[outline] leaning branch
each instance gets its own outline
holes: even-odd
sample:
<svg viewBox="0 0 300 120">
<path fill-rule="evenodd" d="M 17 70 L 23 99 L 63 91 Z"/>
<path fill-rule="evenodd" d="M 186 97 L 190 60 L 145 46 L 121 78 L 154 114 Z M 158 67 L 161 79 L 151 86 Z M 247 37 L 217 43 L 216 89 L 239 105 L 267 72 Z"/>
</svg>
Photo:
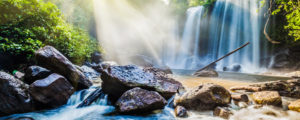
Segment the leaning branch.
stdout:
<svg viewBox="0 0 300 120">
<path fill-rule="evenodd" d="M 272 1 L 274 0 L 270 0 L 270 7 L 267 14 L 268 14 L 268 18 L 265 24 L 264 29 L 264 34 L 268 41 L 274 44 L 278 44 L 281 42 L 275 41 L 272 39 L 271 38 L 268 34 L 267 31 L 267 26 L 268 26 L 271 15 L 272 5 L 273 4 Z"/>
<path fill-rule="evenodd" d="M 220 58 L 216 60 L 208 65 L 197 71 L 195 72 L 199 72 L 207 68 L 221 60 L 227 57 L 228 56 L 229 56 L 234 53 L 243 48 L 250 44 L 250 42 L 247 42 L 247 43 L 236 49 L 227 54 Z"/>
</svg>

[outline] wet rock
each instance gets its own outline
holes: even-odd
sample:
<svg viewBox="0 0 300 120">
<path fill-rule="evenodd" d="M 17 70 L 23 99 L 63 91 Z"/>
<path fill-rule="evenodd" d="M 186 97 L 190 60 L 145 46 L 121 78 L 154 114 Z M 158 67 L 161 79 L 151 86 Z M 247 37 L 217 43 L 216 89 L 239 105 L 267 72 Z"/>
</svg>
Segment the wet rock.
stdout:
<svg viewBox="0 0 300 120">
<path fill-rule="evenodd" d="M 24 79 L 25 74 L 19 71 L 15 71 L 13 75 L 14 75 L 15 78 L 22 80 Z"/>
<path fill-rule="evenodd" d="M 111 66 L 118 66 L 118 64 L 116 62 L 112 61 L 105 61 L 103 62 L 99 63 L 101 64 L 92 64 L 91 67 L 98 72 L 100 72 L 104 70 L 105 70 Z"/>
<path fill-rule="evenodd" d="M 289 61 L 288 57 L 290 57 L 286 54 L 288 53 L 280 53 L 282 54 L 278 54 L 273 57 L 273 65 L 272 63 L 271 68 L 276 69 L 280 69 L 289 67 L 290 62 Z"/>
<path fill-rule="evenodd" d="M 91 62 L 94 63 L 99 63 L 103 61 L 102 54 L 99 52 L 94 52 L 93 54 L 92 52 L 91 58 Z"/>
<path fill-rule="evenodd" d="M 175 111 L 176 118 L 177 117 L 187 117 L 188 116 L 187 111 L 183 106 L 176 106 Z"/>
<path fill-rule="evenodd" d="M 241 70 L 241 65 L 236 64 L 231 66 L 225 67 L 223 67 L 223 71 L 227 71 L 236 72 L 240 72 Z"/>
<path fill-rule="evenodd" d="M 18 113 L 30 112 L 34 110 L 34 109 L 31 98 L 28 92 L 27 93 L 28 85 L 17 79 L 11 75 L 7 73 L 3 72 L 0 72 L 0 116 Z"/>
<path fill-rule="evenodd" d="M 291 110 L 295 111 L 300 112 L 300 99 L 292 102 L 288 105 L 289 110 Z"/>
<path fill-rule="evenodd" d="M 84 65 L 80 67 L 79 66 L 79 70 L 83 72 L 85 76 L 89 78 L 89 80 L 95 80 L 101 77 L 99 76 L 102 75 L 95 70 L 94 69 Z"/>
<path fill-rule="evenodd" d="M 92 84 L 92 83 L 81 71 L 77 69 L 75 65 L 70 62 L 66 57 L 61 54 L 61 53 L 51 46 L 46 46 L 36 51 L 36 53 L 35 54 L 37 62 L 43 67 L 44 67 L 52 71 L 60 74 L 66 77 L 72 84 L 74 88 L 78 90 L 83 89 L 89 88 Z"/>
<path fill-rule="evenodd" d="M 168 77 L 165 73 L 161 72 L 156 72 L 154 71 L 150 72 L 146 71 L 139 67 L 134 65 L 128 65 L 126 66 L 111 66 L 101 72 L 101 79 L 103 80 L 102 87 L 104 92 L 109 94 L 112 97 L 117 99 L 120 96 L 126 91 L 132 88 L 136 87 L 140 87 L 144 89 L 157 91 L 158 92 L 165 98 L 169 98 L 175 94 L 179 89 L 183 89 L 183 87 L 181 83 L 173 79 Z"/>
<path fill-rule="evenodd" d="M 119 111 L 123 113 L 144 113 L 159 109 L 163 109 L 167 102 L 160 94 L 154 91 L 150 91 L 143 89 L 136 87 L 138 88 L 134 88 L 127 91 L 120 97 L 116 103 L 116 105 Z"/>
<path fill-rule="evenodd" d="M 37 80 L 45 78 L 51 74 L 51 71 L 39 66 L 31 66 L 27 68 L 25 72 L 25 82 L 28 84 L 30 84 Z"/>
<path fill-rule="evenodd" d="M 243 86 L 233 87 L 230 89 L 234 91 L 239 90 L 244 90 L 253 92 L 262 91 L 278 91 L 281 96 L 284 96 L 296 98 L 300 98 L 300 79 L 294 79 L 290 80 L 283 80 L 267 82 L 260 83 L 248 85 L 249 86 Z"/>
<path fill-rule="evenodd" d="M 194 76 L 201 77 L 218 77 L 218 73 L 214 70 L 201 70 L 203 71 L 198 71 L 194 73 Z"/>
<path fill-rule="evenodd" d="M 174 101 L 175 103 L 175 105 L 179 105 L 183 106 L 188 109 L 199 110 L 213 110 L 216 106 L 220 106 L 229 104 L 231 100 L 231 96 L 229 92 L 223 87 L 218 85 L 212 84 L 203 84 L 198 87 L 194 88 L 193 89 L 188 91 L 182 95 L 181 96 L 177 96 Z"/>
<path fill-rule="evenodd" d="M 48 107 L 52 108 L 53 107 L 58 107 L 65 104 L 69 98 L 74 92 L 74 89 L 70 83 L 62 76 L 55 73 L 53 73 L 46 78 L 39 80 L 36 81 L 30 85 L 29 90 L 30 93 L 35 100 L 43 104 Z"/>
<path fill-rule="evenodd" d="M 172 72 L 170 68 L 166 66 L 161 68 L 149 67 L 145 67 L 144 70 L 150 72 L 154 73 L 163 72 L 165 74 L 172 74 Z"/>
<path fill-rule="evenodd" d="M 214 116 L 218 116 L 222 118 L 227 119 L 231 116 L 230 115 L 234 114 L 233 113 L 229 108 L 225 107 L 216 107 L 214 110 L 213 114 Z"/>
<path fill-rule="evenodd" d="M 257 104 L 268 105 L 280 106 L 282 105 L 282 101 L 281 97 L 277 91 L 260 91 L 262 92 L 257 92 L 253 93 L 252 97 L 253 99 Z"/>
<path fill-rule="evenodd" d="M 231 97 L 234 101 L 239 101 L 240 103 L 240 101 L 244 102 L 248 102 L 249 100 L 247 95 L 245 94 L 232 94 Z"/>
<path fill-rule="evenodd" d="M 92 103 L 100 97 L 104 95 L 104 93 L 103 93 L 101 88 L 98 88 L 90 94 L 86 99 L 77 106 L 77 108 L 79 108 L 91 105 Z"/>
</svg>

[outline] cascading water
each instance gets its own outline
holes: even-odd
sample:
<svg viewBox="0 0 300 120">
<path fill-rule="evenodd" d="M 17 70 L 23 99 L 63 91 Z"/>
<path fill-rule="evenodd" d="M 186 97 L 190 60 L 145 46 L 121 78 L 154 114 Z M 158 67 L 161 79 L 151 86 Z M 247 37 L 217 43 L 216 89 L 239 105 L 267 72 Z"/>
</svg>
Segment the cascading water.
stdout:
<svg viewBox="0 0 300 120">
<path fill-rule="evenodd" d="M 187 18 L 183 34 L 182 39 L 181 45 L 178 52 L 179 52 L 178 55 L 175 59 L 175 63 L 173 63 L 174 65 L 171 64 L 170 66 L 175 66 L 172 68 L 179 68 L 191 69 L 197 66 L 194 65 L 198 63 L 199 63 L 198 59 L 199 49 L 198 51 L 199 46 L 196 44 L 194 43 L 199 43 L 200 32 L 200 28 L 201 18 L 204 12 L 204 7 L 202 6 L 198 6 L 200 7 L 195 7 L 188 9 L 187 14 L 188 17 Z"/>
<path fill-rule="evenodd" d="M 212 8 L 203 7 L 201 6 L 187 9 L 187 17 L 184 29 L 182 35 L 177 32 L 176 25 L 176 18 L 172 13 L 170 8 L 159 0 L 147 1 L 152 4 L 133 4 L 131 0 L 118 1 L 116 0 L 96 0 L 95 6 L 98 37 L 105 50 L 107 60 L 113 60 L 122 65 L 129 64 L 137 64 L 140 58 L 143 61 L 147 61 L 155 65 L 166 65 L 174 69 L 198 69 L 221 57 L 245 43 L 250 41 L 250 45 L 217 63 L 217 70 L 222 71 L 224 67 L 236 65 L 242 66 L 241 72 L 257 72 L 261 71 L 260 62 L 264 54 L 262 49 L 267 48 L 267 43 L 261 39 L 264 19 L 263 15 L 264 11 L 261 7 L 259 0 L 217 0 Z"/>
<path fill-rule="evenodd" d="M 262 22 L 264 22 L 263 15 L 263 9 L 261 9 L 259 0 L 217 0 L 211 12 L 208 11 L 202 7 L 195 7 L 187 9 L 187 18 L 179 54 L 177 54 L 175 63 L 168 64 L 173 68 L 179 67 L 179 69 L 197 69 L 223 56 L 233 50 L 248 42 L 252 43 L 245 48 L 217 63 L 217 70 L 223 70 L 223 68 L 237 64 L 242 66 L 242 72 L 258 72 L 260 70 L 260 60 L 264 55 L 260 52 L 262 48 L 266 48 L 266 44 L 261 38 L 262 28 L 263 30 Z M 208 15 L 203 15 L 205 10 Z"/>
</svg>

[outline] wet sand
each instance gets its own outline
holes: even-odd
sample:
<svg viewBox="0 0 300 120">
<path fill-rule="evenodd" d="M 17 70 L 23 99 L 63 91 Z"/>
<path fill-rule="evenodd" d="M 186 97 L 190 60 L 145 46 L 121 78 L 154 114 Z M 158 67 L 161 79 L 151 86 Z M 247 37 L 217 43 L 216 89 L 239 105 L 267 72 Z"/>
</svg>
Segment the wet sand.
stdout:
<svg viewBox="0 0 300 120">
<path fill-rule="evenodd" d="M 252 84 L 251 82 L 239 81 L 235 80 L 231 80 L 215 77 L 181 77 L 177 76 L 174 78 L 183 84 L 183 85 L 186 89 L 190 89 L 198 86 L 205 83 L 212 83 L 220 85 L 226 88 L 227 89 L 228 89 L 234 86 L 240 86 Z"/>
</svg>

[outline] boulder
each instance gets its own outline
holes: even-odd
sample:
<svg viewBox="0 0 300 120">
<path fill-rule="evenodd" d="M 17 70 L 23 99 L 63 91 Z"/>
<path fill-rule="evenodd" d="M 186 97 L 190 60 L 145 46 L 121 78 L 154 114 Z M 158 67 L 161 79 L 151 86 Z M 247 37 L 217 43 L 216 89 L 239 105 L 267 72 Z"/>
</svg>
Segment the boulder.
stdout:
<svg viewBox="0 0 300 120">
<path fill-rule="evenodd" d="M 25 82 L 28 84 L 30 84 L 37 80 L 45 78 L 51 74 L 51 71 L 39 66 L 31 66 L 27 68 L 25 72 Z"/>
<path fill-rule="evenodd" d="M 225 107 L 216 107 L 214 111 L 213 110 L 213 114 L 214 116 L 218 116 L 222 118 L 227 119 L 231 116 L 230 115 L 234 114 L 233 113 L 229 108 Z"/>
<path fill-rule="evenodd" d="M 154 91 L 150 91 L 136 87 L 127 91 L 120 97 L 116 103 L 117 109 L 118 107 L 119 112 L 126 113 L 144 113 L 159 109 L 163 109 L 167 102 L 160 94 Z"/>
<path fill-rule="evenodd" d="M 176 118 L 177 117 L 187 117 L 188 116 L 187 111 L 183 106 L 176 106 L 175 111 Z"/>
<path fill-rule="evenodd" d="M 168 99 L 169 98 L 175 94 L 179 89 L 183 89 L 183 87 L 181 83 L 173 79 L 168 77 L 165 73 L 152 71 L 153 72 L 146 71 L 139 67 L 134 65 L 128 65 L 126 66 L 109 66 L 106 70 L 102 70 L 101 73 L 101 79 L 103 80 L 102 87 L 104 92 L 109 94 L 112 98 L 118 98 L 126 91 L 132 88 L 136 87 L 140 87 L 144 89 L 157 91 L 158 92 L 164 97 Z"/>
<path fill-rule="evenodd" d="M 183 106 L 188 109 L 199 110 L 212 110 L 217 106 L 221 106 L 229 104 L 231 100 L 231 94 L 223 87 L 218 85 L 212 84 L 203 84 L 199 86 L 188 91 L 182 95 L 180 96 L 176 96 L 174 101 L 175 105 L 179 105 Z"/>
<path fill-rule="evenodd" d="M 150 72 L 154 73 L 163 72 L 164 75 L 168 74 L 172 74 L 172 73 L 171 69 L 167 67 L 161 68 L 149 67 L 145 67 L 144 70 Z"/>
<path fill-rule="evenodd" d="M 283 80 L 267 82 L 258 83 L 245 86 L 232 87 L 231 90 L 235 91 L 238 90 L 244 90 L 253 92 L 264 91 L 278 91 L 281 96 L 291 97 L 296 98 L 300 98 L 300 79 L 293 79 L 289 80 Z"/>
<path fill-rule="evenodd" d="M 227 67 L 223 67 L 223 71 L 227 71 L 236 72 L 240 72 L 242 67 L 240 66 L 242 65 L 236 64 L 234 65 L 232 65 Z"/>
<path fill-rule="evenodd" d="M 0 116 L 1 116 L 18 113 L 29 112 L 33 111 L 34 109 L 31 98 L 28 92 L 27 93 L 28 85 L 17 79 L 11 75 L 7 73 L 3 72 L 0 72 Z"/>
<path fill-rule="evenodd" d="M 295 111 L 300 112 L 300 99 L 292 102 L 288 105 L 289 110 L 291 110 Z"/>
<path fill-rule="evenodd" d="M 198 71 L 193 74 L 194 76 L 201 77 L 218 77 L 218 73 L 214 70 L 201 70 L 203 71 Z"/>
<path fill-rule="evenodd" d="M 280 106 L 282 105 L 282 101 L 281 97 L 277 91 L 260 91 L 262 92 L 257 92 L 253 93 L 252 97 L 255 103 L 265 105 L 269 105 Z"/>
<path fill-rule="evenodd" d="M 108 67 L 113 66 L 118 66 L 118 64 L 116 62 L 112 61 L 105 61 L 103 62 L 102 62 L 98 64 L 91 64 L 90 66 L 95 70 L 98 72 L 100 72 L 107 69 Z"/>
<path fill-rule="evenodd" d="M 101 74 L 97 72 L 97 71 L 92 68 L 89 67 L 85 65 L 84 65 L 80 67 L 79 66 L 79 70 L 83 72 L 86 77 L 90 79 L 88 80 L 95 80 L 99 78 L 100 78 L 100 76 Z"/>
<path fill-rule="evenodd" d="M 74 93 L 74 89 L 70 83 L 62 76 L 58 74 L 54 73 L 45 78 L 40 80 L 38 80 L 36 81 L 30 85 L 29 90 L 30 93 L 35 100 L 50 108 L 54 108 L 66 104 L 70 96 Z"/>
<path fill-rule="evenodd" d="M 37 62 L 42 66 L 52 71 L 62 75 L 64 76 L 72 83 L 73 87 L 77 89 L 77 90 L 89 88 L 91 85 L 92 87 L 92 82 L 79 70 L 77 69 L 75 65 L 70 62 L 67 58 L 54 48 L 51 46 L 46 46 L 36 51 L 36 53 L 35 54 Z"/>
<path fill-rule="evenodd" d="M 91 62 L 94 63 L 98 63 L 102 62 L 103 58 L 102 59 L 102 54 L 99 52 L 94 52 L 93 54 L 92 52 L 91 58 Z"/>
</svg>

